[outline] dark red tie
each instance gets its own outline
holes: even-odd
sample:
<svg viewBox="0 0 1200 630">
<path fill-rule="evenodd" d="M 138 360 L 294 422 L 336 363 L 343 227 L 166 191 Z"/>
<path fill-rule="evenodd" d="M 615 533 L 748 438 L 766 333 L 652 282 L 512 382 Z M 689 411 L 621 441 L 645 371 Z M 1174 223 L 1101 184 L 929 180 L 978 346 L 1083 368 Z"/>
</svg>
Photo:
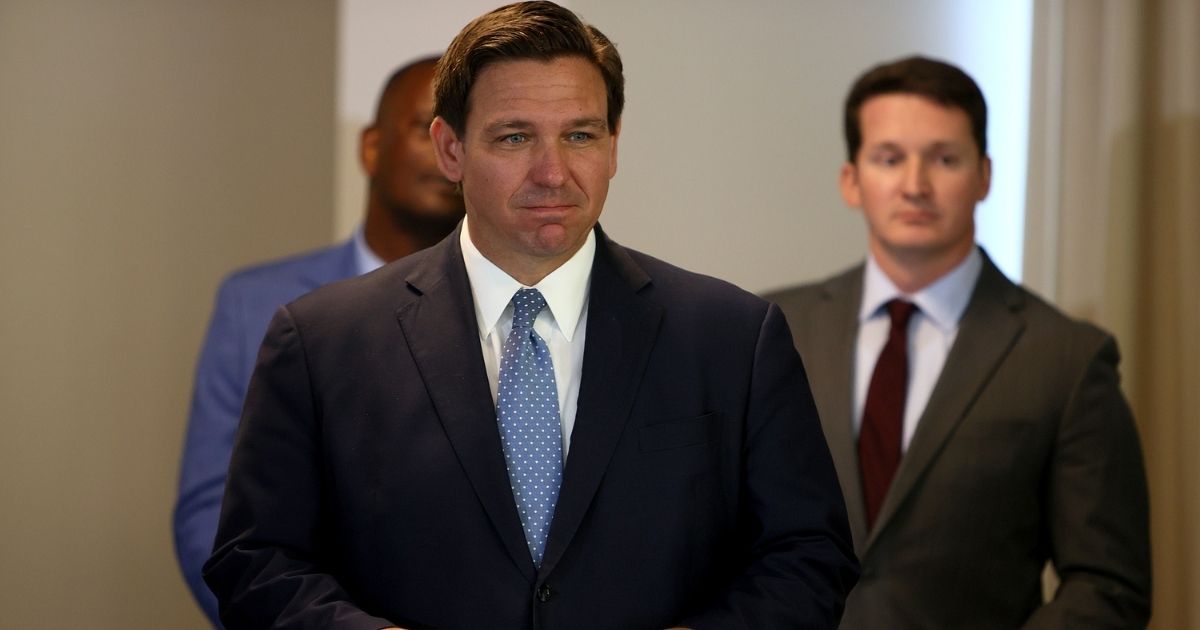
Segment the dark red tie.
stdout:
<svg viewBox="0 0 1200 630">
<path fill-rule="evenodd" d="M 907 337 L 908 322 L 916 307 L 912 303 L 895 299 L 886 304 L 892 322 L 889 336 L 875 366 L 866 397 L 858 445 L 859 461 L 865 501 L 868 530 L 872 528 L 899 464 L 901 456 L 901 439 L 908 378 Z"/>
</svg>

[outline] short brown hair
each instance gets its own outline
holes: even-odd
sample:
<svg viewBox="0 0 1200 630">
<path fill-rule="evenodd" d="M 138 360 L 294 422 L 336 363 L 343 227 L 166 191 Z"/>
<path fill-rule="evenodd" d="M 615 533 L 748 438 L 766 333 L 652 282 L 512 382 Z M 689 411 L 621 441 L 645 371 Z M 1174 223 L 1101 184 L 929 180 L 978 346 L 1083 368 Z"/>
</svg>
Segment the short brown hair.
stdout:
<svg viewBox="0 0 1200 630">
<path fill-rule="evenodd" d="M 584 23 L 571 11 L 549 1 L 531 1 L 507 5 L 473 20 L 454 39 L 438 64 L 434 82 L 435 98 L 435 115 L 441 117 L 461 136 L 465 131 L 471 89 L 480 72 L 490 63 L 505 60 L 532 59 L 548 61 L 565 56 L 577 56 L 592 62 L 602 74 L 607 94 L 607 122 L 610 132 L 615 130 L 624 106 L 624 83 L 622 62 L 616 48 L 604 34 L 594 27 Z"/>
<path fill-rule="evenodd" d="M 913 56 L 875 66 L 859 77 L 851 88 L 844 105 L 844 129 L 848 161 L 854 163 L 862 141 L 859 113 L 863 104 L 872 97 L 896 93 L 913 94 L 928 98 L 945 106 L 962 109 L 969 117 L 973 136 L 981 156 L 986 155 L 987 106 L 982 93 L 975 81 L 961 69 L 946 62 L 919 56 Z"/>
</svg>

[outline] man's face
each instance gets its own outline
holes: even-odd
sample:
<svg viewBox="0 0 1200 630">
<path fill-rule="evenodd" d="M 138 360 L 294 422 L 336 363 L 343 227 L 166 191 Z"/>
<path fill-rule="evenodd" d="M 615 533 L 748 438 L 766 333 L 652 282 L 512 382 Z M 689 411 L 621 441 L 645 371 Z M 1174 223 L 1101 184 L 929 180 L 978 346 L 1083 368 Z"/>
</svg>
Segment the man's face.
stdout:
<svg viewBox="0 0 1200 630">
<path fill-rule="evenodd" d="M 434 64 L 425 64 L 411 68 L 383 99 L 376 124 L 364 131 L 362 141 L 362 161 L 374 190 L 390 213 L 403 220 L 428 220 L 432 219 L 457 221 L 462 214 L 462 201 L 453 184 L 444 177 L 438 169 L 429 134 L 434 102 L 432 83 L 434 72 Z"/>
<path fill-rule="evenodd" d="M 840 189 L 847 205 L 861 209 L 868 224 L 870 249 L 877 259 L 914 262 L 936 260 L 951 262 L 966 256 L 974 245 L 974 208 L 987 195 L 990 183 L 990 160 L 980 156 L 967 114 L 962 109 L 947 107 L 921 96 L 909 94 L 886 94 L 867 99 L 858 112 L 863 140 L 854 163 L 842 166 Z"/>
<path fill-rule="evenodd" d="M 472 242 L 490 261 L 520 280 L 539 278 L 563 263 L 580 248 L 601 213 L 611 179 L 617 168 L 617 131 L 606 128 L 607 104 L 605 86 L 600 73 L 591 63 L 579 57 L 560 57 L 550 61 L 520 60 L 493 62 L 479 73 L 469 95 L 469 112 L 461 139 L 440 117 L 431 127 L 440 164 L 447 177 L 462 184 Z"/>
</svg>

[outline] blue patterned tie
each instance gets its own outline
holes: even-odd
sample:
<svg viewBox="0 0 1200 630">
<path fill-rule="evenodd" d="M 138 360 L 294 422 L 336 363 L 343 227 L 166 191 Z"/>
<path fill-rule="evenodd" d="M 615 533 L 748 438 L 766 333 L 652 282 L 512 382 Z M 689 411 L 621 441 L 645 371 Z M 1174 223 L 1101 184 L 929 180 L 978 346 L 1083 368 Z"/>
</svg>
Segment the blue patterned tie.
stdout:
<svg viewBox="0 0 1200 630">
<path fill-rule="evenodd" d="M 511 486 L 533 562 L 540 567 L 562 477 L 562 442 L 557 390 L 551 357 L 546 343 L 533 329 L 534 320 L 547 303 L 537 289 L 521 289 L 512 297 L 513 313 L 512 329 L 504 344 L 500 363 L 497 408 L 501 439 Z"/>
</svg>

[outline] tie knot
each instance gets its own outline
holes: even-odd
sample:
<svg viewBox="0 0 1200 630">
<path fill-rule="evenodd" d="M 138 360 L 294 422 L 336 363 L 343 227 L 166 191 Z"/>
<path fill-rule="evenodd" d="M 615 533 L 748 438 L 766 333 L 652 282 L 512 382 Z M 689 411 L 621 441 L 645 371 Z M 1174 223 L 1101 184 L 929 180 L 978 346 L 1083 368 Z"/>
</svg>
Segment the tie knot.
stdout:
<svg viewBox="0 0 1200 630">
<path fill-rule="evenodd" d="M 886 304 L 891 321 L 893 327 L 905 327 L 912 315 L 916 310 L 915 304 L 901 299 L 893 299 Z"/>
<path fill-rule="evenodd" d="M 514 329 L 526 329 L 531 328 L 538 314 L 546 305 L 545 297 L 536 289 L 521 289 L 516 292 L 511 300 L 514 309 L 512 325 Z"/>
</svg>

